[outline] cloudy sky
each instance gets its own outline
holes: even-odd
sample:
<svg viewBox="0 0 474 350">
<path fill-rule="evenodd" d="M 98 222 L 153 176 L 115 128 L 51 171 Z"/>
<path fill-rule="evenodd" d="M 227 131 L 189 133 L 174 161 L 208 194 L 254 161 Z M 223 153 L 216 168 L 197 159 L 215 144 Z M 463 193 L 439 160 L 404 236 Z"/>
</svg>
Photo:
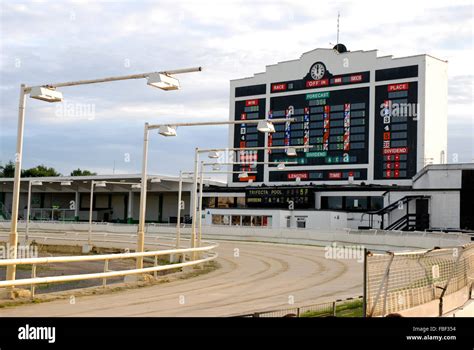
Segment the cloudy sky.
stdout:
<svg viewBox="0 0 474 350">
<path fill-rule="evenodd" d="M 341 12 L 340 39 L 350 50 L 379 50 L 379 55 L 403 56 L 426 53 L 449 61 L 449 138 L 448 161 L 468 162 L 474 159 L 474 130 L 472 109 L 473 49 L 473 1 L 362 1 L 342 2 L 326 1 L 93 1 L 0 1 L 0 163 L 14 159 L 17 121 L 19 85 L 25 83 L 30 85 L 197 66 L 204 66 L 204 72 L 179 76 L 183 90 L 167 92 L 147 87 L 144 80 L 130 81 L 64 88 L 65 104 L 50 104 L 28 98 L 27 103 L 23 167 L 27 168 L 41 164 L 53 167 L 65 174 L 78 167 L 110 175 L 115 165 L 115 173 L 140 173 L 143 123 L 201 120 L 223 120 L 228 118 L 229 80 L 248 76 L 265 70 L 265 65 L 298 58 L 302 53 L 319 47 L 328 48 L 335 44 L 337 11 Z M 194 147 L 227 147 L 227 127 L 179 129 L 178 137 L 165 139 L 152 134 L 150 146 L 150 169 L 152 173 L 175 174 L 181 169 L 188 170 L 192 167 Z"/>
</svg>

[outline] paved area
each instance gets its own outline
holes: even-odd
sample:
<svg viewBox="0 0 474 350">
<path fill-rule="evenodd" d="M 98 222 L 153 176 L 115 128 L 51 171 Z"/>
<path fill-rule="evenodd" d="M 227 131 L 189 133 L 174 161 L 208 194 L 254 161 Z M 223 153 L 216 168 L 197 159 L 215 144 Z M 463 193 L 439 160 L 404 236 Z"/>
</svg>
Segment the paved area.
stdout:
<svg viewBox="0 0 474 350">
<path fill-rule="evenodd" d="M 443 316 L 444 317 L 474 317 L 474 300 L 469 300 L 468 302 L 461 307 Z"/>
<path fill-rule="evenodd" d="M 218 250 L 221 268 L 207 274 L 183 280 L 106 295 L 77 297 L 75 304 L 70 305 L 69 300 L 60 300 L 51 302 L 0 309 L 0 317 L 11 316 L 225 316 L 318 303 L 336 299 L 362 295 L 363 265 L 355 260 L 331 260 L 324 257 L 325 250 L 317 247 L 260 243 L 221 241 Z"/>
</svg>

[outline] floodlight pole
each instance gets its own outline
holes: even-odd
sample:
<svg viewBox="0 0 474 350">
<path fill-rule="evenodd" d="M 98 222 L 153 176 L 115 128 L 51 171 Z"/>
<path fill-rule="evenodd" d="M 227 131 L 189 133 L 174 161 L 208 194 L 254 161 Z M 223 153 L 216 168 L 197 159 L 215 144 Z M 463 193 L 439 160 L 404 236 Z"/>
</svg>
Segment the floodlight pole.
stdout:
<svg viewBox="0 0 474 350">
<path fill-rule="evenodd" d="M 140 198 L 140 205 L 139 220 L 137 236 L 137 252 L 144 252 L 144 232 L 146 215 L 146 202 L 147 180 L 147 163 L 148 151 L 149 129 L 149 123 L 145 123 L 144 130 L 143 152 L 142 167 L 141 185 L 140 187 L 141 191 Z M 137 269 L 143 269 L 143 257 L 137 257 Z"/>
<path fill-rule="evenodd" d="M 88 241 L 89 250 L 91 248 L 92 242 L 91 235 L 92 237 L 92 229 L 93 209 L 93 196 L 95 181 L 91 179 L 90 198 L 89 219 Z"/>
<path fill-rule="evenodd" d="M 26 85 L 22 83 L 20 90 L 17 137 L 15 160 L 14 184 L 12 198 L 12 212 L 11 229 L 9 239 L 9 247 L 8 251 L 10 252 L 8 258 L 13 259 L 17 258 L 18 233 L 17 231 L 19 206 L 20 189 L 21 179 L 21 173 L 22 153 L 23 143 L 24 125 L 26 101 Z M 15 280 L 16 276 L 16 265 L 8 265 L 6 273 L 6 280 Z"/>
<path fill-rule="evenodd" d="M 31 197 L 32 185 L 32 181 L 30 178 L 28 185 L 28 189 L 27 208 L 26 224 L 25 233 L 25 244 L 27 244 L 29 239 L 29 223 L 30 213 Z"/>
<path fill-rule="evenodd" d="M 12 197 L 12 214 L 9 241 L 9 258 L 13 259 L 17 259 L 18 231 L 18 224 L 19 202 L 20 192 L 21 170 L 23 142 L 24 127 L 26 100 L 26 95 L 31 92 L 32 87 L 21 84 L 20 88 L 19 107 L 18 122 L 17 139 L 15 159 L 15 169 L 13 190 Z M 149 77 L 151 73 L 146 73 L 122 76 L 118 76 L 105 78 L 85 80 L 51 84 L 39 85 L 42 87 L 52 88 L 91 84 L 133 79 L 141 79 Z M 172 75 L 202 71 L 201 67 L 188 68 L 164 71 L 158 73 L 168 75 Z M 6 280 L 14 280 L 16 277 L 16 265 L 8 265 L 6 273 Z"/>
<path fill-rule="evenodd" d="M 195 148 L 195 153 L 194 185 L 193 190 L 194 199 L 193 204 L 194 212 L 193 210 L 192 225 L 191 246 L 193 249 L 196 245 L 195 241 L 198 236 L 198 247 L 200 245 L 202 234 L 202 193 L 203 189 L 201 180 L 199 198 L 199 224 L 198 222 L 199 231 L 196 236 L 196 211 L 198 204 L 197 200 L 198 192 L 197 193 L 198 187 L 197 180 L 199 175 L 197 174 L 199 158 L 199 153 L 202 153 L 214 151 L 218 152 L 221 151 L 228 151 L 267 150 L 284 149 L 286 150 L 290 148 L 299 149 L 305 149 L 312 148 L 312 145 L 306 145 L 304 146 L 267 146 L 243 148 L 236 147 L 234 148 L 225 148 L 203 149 Z M 210 165 L 203 162 L 201 162 L 201 173 L 200 178 L 202 178 L 203 170 L 203 165 Z M 256 162 L 262 164 L 272 164 L 272 162 Z M 236 173 L 234 172 L 211 172 L 215 174 L 218 173 Z M 287 162 L 287 164 L 294 164 L 294 162 Z M 193 260 L 196 256 L 193 252 Z M 290 118 L 290 122 L 295 120 Z M 275 121 L 280 122 L 280 118 Z M 239 164 L 238 162 L 231 164 Z"/>
<path fill-rule="evenodd" d="M 199 201 L 199 208 L 198 210 L 199 214 L 198 229 L 199 227 L 197 241 L 197 246 L 199 247 L 201 246 L 202 230 L 202 213 L 203 193 L 203 184 L 204 180 L 203 167 L 203 161 L 201 161 L 200 164 L 200 174 Z"/>
<path fill-rule="evenodd" d="M 181 214 L 182 198 L 182 189 L 183 175 L 181 170 L 180 169 L 179 175 L 178 194 L 178 202 L 177 221 L 176 244 L 176 248 L 179 249 L 180 245 L 180 228 L 181 222 L 180 218 Z"/>
<path fill-rule="evenodd" d="M 199 153 L 199 149 L 195 148 L 194 164 L 193 183 L 193 197 L 192 210 L 193 208 L 192 215 L 191 240 L 191 248 L 196 248 L 196 219 L 197 211 L 198 179 L 198 171 Z M 195 260 L 196 256 L 195 251 L 192 254 L 192 260 Z"/>
<path fill-rule="evenodd" d="M 137 238 L 137 252 L 144 252 L 144 233 L 145 223 L 146 201 L 147 164 L 149 131 L 163 127 L 196 126 L 236 125 L 237 124 L 257 124 L 263 120 L 242 120 L 240 121 L 222 121 L 200 122 L 167 123 L 161 124 L 153 124 L 145 123 L 144 132 L 143 158 L 142 161 L 142 180 L 140 202 L 140 211 Z M 197 195 L 192 199 L 192 224 L 191 245 L 192 249 L 196 247 L 196 218 L 198 201 Z M 198 167 L 199 157 L 198 153 L 200 150 L 196 147 L 195 154 L 195 159 L 193 184 L 193 193 L 197 194 L 198 184 Z M 276 119 L 268 120 L 268 122 L 275 123 L 280 123 L 293 122 L 295 118 L 278 118 Z M 137 269 L 143 268 L 143 257 L 137 257 Z M 192 255 L 193 260 L 195 260 L 196 254 L 194 251 Z"/>
</svg>

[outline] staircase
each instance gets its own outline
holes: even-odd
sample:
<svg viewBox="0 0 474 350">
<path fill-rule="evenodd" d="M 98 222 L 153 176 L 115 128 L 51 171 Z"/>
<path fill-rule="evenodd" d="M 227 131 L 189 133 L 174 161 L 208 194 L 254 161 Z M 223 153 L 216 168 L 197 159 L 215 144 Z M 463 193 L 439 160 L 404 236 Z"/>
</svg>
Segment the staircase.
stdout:
<svg viewBox="0 0 474 350">
<path fill-rule="evenodd" d="M 425 199 L 429 199 L 431 196 L 417 195 L 408 195 L 392 203 L 385 207 L 376 211 L 370 211 L 365 213 L 369 215 L 369 224 L 370 228 L 373 228 L 373 219 L 374 215 L 380 216 L 381 220 L 380 229 L 389 230 L 397 230 L 406 231 L 423 230 L 429 226 L 429 214 L 425 214 L 423 215 L 409 212 L 410 202 L 414 200 Z M 404 210 L 407 212 L 401 217 L 387 226 L 384 225 L 384 216 L 395 210 L 398 210 L 402 205 Z"/>
</svg>

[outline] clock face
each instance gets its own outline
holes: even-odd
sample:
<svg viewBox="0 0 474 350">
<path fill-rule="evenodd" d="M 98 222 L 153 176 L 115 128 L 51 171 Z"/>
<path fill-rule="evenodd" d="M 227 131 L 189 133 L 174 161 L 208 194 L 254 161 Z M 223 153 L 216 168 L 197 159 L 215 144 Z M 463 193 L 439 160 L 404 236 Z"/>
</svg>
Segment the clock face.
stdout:
<svg viewBox="0 0 474 350">
<path fill-rule="evenodd" d="M 324 77 L 325 73 L 326 73 L 326 69 L 323 63 L 319 62 L 318 62 L 314 64 L 313 64 L 310 70 L 310 74 L 313 79 L 315 80 L 319 80 Z"/>
</svg>

